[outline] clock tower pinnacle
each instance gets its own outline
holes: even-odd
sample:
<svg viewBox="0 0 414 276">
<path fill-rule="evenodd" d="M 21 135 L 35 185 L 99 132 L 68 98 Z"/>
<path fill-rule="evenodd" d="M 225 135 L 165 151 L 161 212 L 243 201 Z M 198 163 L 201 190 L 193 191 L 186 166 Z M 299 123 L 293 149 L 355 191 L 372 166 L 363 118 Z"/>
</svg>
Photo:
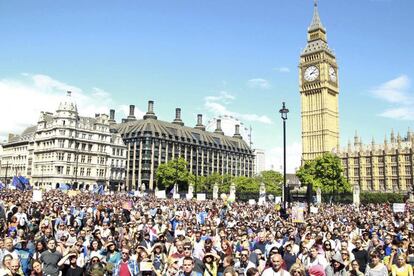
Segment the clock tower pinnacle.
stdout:
<svg viewBox="0 0 414 276">
<path fill-rule="evenodd" d="M 317 1 L 315 0 L 312 20 L 307 33 L 307 44 L 300 57 L 299 72 L 299 83 L 301 99 L 302 142 L 302 161 L 312 160 L 326 152 L 331 152 L 339 149 L 339 122 L 338 99 L 339 92 L 338 73 L 338 68 L 335 55 L 328 45 L 326 30 L 321 21 L 319 14 Z"/>
</svg>

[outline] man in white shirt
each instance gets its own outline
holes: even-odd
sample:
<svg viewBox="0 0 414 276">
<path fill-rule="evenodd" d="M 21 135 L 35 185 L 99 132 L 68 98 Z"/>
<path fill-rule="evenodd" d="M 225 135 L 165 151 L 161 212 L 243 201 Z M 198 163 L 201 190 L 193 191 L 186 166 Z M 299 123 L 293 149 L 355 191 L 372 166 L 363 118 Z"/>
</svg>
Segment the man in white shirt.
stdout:
<svg viewBox="0 0 414 276">
<path fill-rule="evenodd" d="M 320 254 L 318 254 L 318 249 L 316 245 L 314 247 L 313 245 L 309 252 L 309 256 L 305 259 L 304 265 L 307 272 L 311 266 L 319 265 L 323 267 L 324 270 L 329 264 L 324 255 Z"/>
<path fill-rule="evenodd" d="M 283 260 L 281 255 L 279 254 L 275 254 L 271 256 L 271 262 L 272 266 L 264 270 L 262 274 L 260 275 L 265 276 L 290 276 L 290 273 L 282 268 L 282 266 Z"/>
</svg>

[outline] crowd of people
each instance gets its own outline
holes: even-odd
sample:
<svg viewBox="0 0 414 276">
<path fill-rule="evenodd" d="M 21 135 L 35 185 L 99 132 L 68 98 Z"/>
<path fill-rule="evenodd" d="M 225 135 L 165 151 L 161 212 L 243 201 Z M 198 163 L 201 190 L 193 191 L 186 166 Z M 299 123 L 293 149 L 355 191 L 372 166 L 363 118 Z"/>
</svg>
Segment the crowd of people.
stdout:
<svg viewBox="0 0 414 276">
<path fill-rule="evenodd" d="M 404 212 L 394 213 L 390 203 L 356 206 L 335 204 L 321 204 L 315 212 L 307 214 L 305 209 L 304 221 L 299 222 L 292 220 L 292 208 L 283 209 L 273 203 L 268 202 L 259 206 L 237 201 L 209 200 L 202 201 L 173 199 L 159 199 L 152 196 L 136 197 L 123 193 L 108 195 L 99 195 L 87 192 L 72 194 L 54 190 L 42 193 L 42 201 L 32 201 L 32 191 L 2 190 L 0 194 L 1 204 L 4 214 L 0 216 L 0 276 L 13 275 L 53 276 L 108 275 L 132 276 L 141 275 L 156 275 L 229 276 L 237 275 L 290 276 L 363 276 L 413 276 L 414 254 L 414 205 L 407 202 Z"/>
</svg>

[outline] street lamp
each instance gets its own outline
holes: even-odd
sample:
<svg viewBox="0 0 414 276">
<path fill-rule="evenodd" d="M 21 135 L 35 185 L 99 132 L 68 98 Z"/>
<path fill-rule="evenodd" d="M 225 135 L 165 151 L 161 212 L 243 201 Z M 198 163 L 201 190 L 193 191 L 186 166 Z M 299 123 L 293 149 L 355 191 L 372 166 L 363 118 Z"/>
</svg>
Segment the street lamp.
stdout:
<svg viewBox="0 0 414 276">
<path fill-rule="evenodd" d="M 283 195 L 284 193 L 283 202 L 283 206 L 285 210 L 286 208 L 286 198 L 288 198 L 288 202 L 289 204 L 289 199 L 288 190 L 286 186 L 286 125 L 287 115 L 289 111 L 285 106 L 285 102 L 282 103 L 282 107 L 279 111 L 280 114 L 283 121 L 283 157 L 284 155 L 283 162 L 284 162 L 283 169 Z"/>
</svg>

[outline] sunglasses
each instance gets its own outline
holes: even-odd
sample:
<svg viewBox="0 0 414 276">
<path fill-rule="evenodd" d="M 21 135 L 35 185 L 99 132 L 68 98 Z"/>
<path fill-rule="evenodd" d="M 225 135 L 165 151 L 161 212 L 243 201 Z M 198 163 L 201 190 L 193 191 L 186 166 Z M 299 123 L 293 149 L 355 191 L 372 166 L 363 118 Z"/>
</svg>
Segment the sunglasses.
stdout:
<svg viewBox="0 0 414 276">
<path fill-rule="evenodd" d="M 191 247 L 184 247 L 185 250 L 191 250 Z"/>
<path fill-rule="evenodd" d="M 97 259 L 91 261 L 92 263 L 96 263 L 101 262 Z"/>
<path fill-rule="evenodd" d="M 129 253 L 127 252 L 122 252 L 122 255 L 129 255 Z"/>
</svg>

